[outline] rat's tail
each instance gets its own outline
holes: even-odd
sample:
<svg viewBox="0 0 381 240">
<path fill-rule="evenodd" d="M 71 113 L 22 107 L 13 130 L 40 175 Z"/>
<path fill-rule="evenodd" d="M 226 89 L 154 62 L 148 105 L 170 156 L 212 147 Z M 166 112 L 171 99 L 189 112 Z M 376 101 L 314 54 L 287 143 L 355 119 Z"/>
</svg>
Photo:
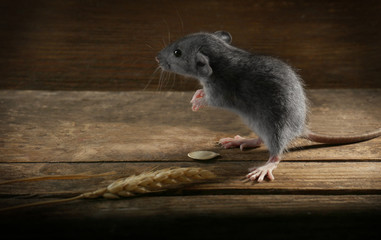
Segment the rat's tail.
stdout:
<svg viewBox="0 0 381 240">
<path fill-rule="evenodd" d="M 371 132 L 359 135 L 349 136 L 336 136 L 324 135 L 315 133 L 308 130 L 306 132 L 302 137 L 311 141 L 316 142 L 330 144 L 346 144 L 360 142 L 369 140 L 381 136 L 381 128 Z"/>
</svg>

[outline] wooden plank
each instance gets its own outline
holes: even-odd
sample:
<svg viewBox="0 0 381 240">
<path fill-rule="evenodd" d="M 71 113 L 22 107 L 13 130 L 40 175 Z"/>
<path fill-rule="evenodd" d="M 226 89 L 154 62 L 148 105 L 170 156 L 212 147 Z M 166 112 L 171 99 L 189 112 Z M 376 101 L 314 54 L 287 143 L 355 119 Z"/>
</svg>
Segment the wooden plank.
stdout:
<svg viewBox="0 0 381 240">
<path fill-rule="evenodd" d="M 376 0 L 350 1 L 334 1 L 262 0 L 249 3 L 245 0 L 211 2 L 202 0 L 186 1 L 125 1 L 121 0 L 107 1 L 95 0 L 82 2 L 73 0 L 60 1 L 38 0 L 32 4 L 27 0 L 2 1 L 0 7 L 0 43 L 3 47 L 0 53 L 0 88 L 15 89 L 58 90 L 141 90 L 153 79 L 148 88 L 154 90 L 159 87 L 158 75 L 152 75 L 157 65 L 154 58 L 163 45 L 186 34 L 201 31 L 213 32 L 221 29 L 232 32 L 234 45 L 255 52 L 265 53 L 283 58 L 299 69 L 308 86 L 315 88 L 326 88 L 341 87 L 348 88 L 381 87 L 379 62 L 381 61 L 381 35 L 379 28 L 381 21 L 380 11 L 381 3 Z M 171 77 L 164 89 L 191 90 L 197 87 L 196 81 L 177 77 L 176 83 Z"/>
<path fill-rule="evenodd" d="M 216 145 L 216 141 L 220 138 L 239 134 L 243 136 L 254 137 L 253 133 L 242 122 L 237 115 L 219 109 L 207 108 L 195 113 L 190 110 L 189 100 L 192 96 L 192 92 L 59 92 L 37 91 L 0 91 L 0 162 L 86 162 L 109 161 L 191 161 L 186 154 L 191 151 L 208 149 L 218 152 L 223 156 L 219 161 L 244 160 L 267 160 L 268 153 L 265 147 L 242 152 L 238 149 L 225 150 Z M 381 88 L 370 90 L 312 90 L 308 92 L 312 103 L 310 121 L 311 128 L 317 132 L 333 134 L 355 134 L 373 130 L 380 127 L 381 112 L 378 107 L 381 102 Z M 381 137 L 365 142 L 341 146 L 327 146 L 302 140 L 298 140 L 284 157 L 285 161 L 314 160 L 381 160 Z"/>
<path fill-rule="evenodd" d="M 312 214 L 343 213 L 347 212 L 352 213 L 357 213 L 374 211 L 380 213 L 381 209 L 381 195 L 342 195 L 338 196 L 330 195 L 270 195 L 213 195 L 191 196 L 184 196 L 180 198 L 176 196 L 154 196 L 115 200 L 96 199 L 94 200 L 80 200 L 72 202 L 53 205 L 34 207 L 30 209 L 21 209 L 17 211 L 1 213 L 4 215 L 11 215 L 16 216 L 20 213 L 27 212 L 32 215 L 40 213 L 46 216 L 52 216 L 56 218 L 71 218 L 70 213 L 74 213 L 82 218 L 91 217 L 113 217 L 117 218 L 122 216 L 127 219 L 157 217 L 171 213 L 171 217 L 186 217 L 206 214 L 210 216 L 216 216 L 220 214 L 227 216 L 266 216 L 300 214 Z M 4 203 L 4 199 L 1 200 L 3 206 L 15 205 L 21 202 L 35 202 L 35 200 L 18 198 Z"/>
<path fill-rule="evenodd" d="M 322 195 L 318 196 L 300 195 L 249 195 L 243 196 L 221 195 L 219 196 L 149 197 L 124 200 L 98 200 L 78 201 L 64 204 L 43 206 L 15 211 L 3 212 L 0 216 L 0 223 L 3 227 L 2 236 L 12 238 L 21 236 L 24 238 L 33 236 L 52 238 L 59 233 L 60 237 L 94 237 L 98 238 L 123 237 L 130 237 L 134 239 L 149 236 L 158 239 L 199 239 L 204 237 L 208 239 L 230 239 L 251 237 L 254 232 L 256 237 L 275 239 L 303 239 L 307 236 L 319 239 L 337 239 L 337 236 L 345 236 L 349 234 L 356 239 L 365 237 L 371 239 L 376 239 L 380 236 L 377 228 L 380 215 L 380 195 L 350 195 L 338 196 Z M 11 204 L 16 204 L 27 200 L 15 199 Z M 22 231 L 15 231 L 13 226 L 18 226 Z"/>
<path fill-rule="evenodd" d="M 163 168 L 180 166 L 185 167 L 196 166 L 211 170 L 219 176 L 218 181 L 188 187 L 182 190 L 181 194 L 189 195 L 208 194 L 291 194 L 377 194 L 381 194 L 381 162 L 282 162 L 274 173 L 277 180 L 258 184 L 242 181 L 249 167 L 261 165 L 261 161 L 249 162 L 244 161 L 224 162 L 217 161 L 210 163 L 108 163 L 39 163 L 29 164 L 19 163 L 1 164 L 1 181 L 30 177 L 53 175 L 68 175 L 88 173 L 96 174 L 116 171 L 115 175 L 79 180 L 55 180 L 32 182 L 23 182 L 0 185 L 0 194 L 5 197 L 28 196 L 34 196 L 67 197 L 95 190 L 106 186 L 117 179 L 141 172 L 154 167 Z"/>
</svg>

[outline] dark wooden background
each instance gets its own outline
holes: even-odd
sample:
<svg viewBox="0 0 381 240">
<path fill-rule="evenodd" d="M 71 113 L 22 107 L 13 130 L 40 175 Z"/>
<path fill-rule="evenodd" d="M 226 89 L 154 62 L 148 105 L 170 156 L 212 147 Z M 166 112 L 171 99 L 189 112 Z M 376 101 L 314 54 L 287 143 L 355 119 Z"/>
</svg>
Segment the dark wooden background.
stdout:
<svg viewBox="0 0 381 240">
<path fill-rule="evenodd" d="M 381 0 L 341 1 L 255 0 L 214 1 L 196 0 L 189 1 L 153 0 L 112 0 L 108 1 L 94 0 L 67 0 L 63 1 L 49 0 L 1 0 L 0 8 L 0 89 L 78 90 L 157 90 L 193 90 L 198 86 L 197 81 L 174 76 L 159 84 L 159 73 L 153 74 L 157 66 L 154 58 L 157 52 L 168 42 L 191 32 L 225 30 L 233 34 L 233 44 L 248 50 L 272 55 L 282 58 L 298 69 L 309 88 L 381 88 Z"/>
</svg>

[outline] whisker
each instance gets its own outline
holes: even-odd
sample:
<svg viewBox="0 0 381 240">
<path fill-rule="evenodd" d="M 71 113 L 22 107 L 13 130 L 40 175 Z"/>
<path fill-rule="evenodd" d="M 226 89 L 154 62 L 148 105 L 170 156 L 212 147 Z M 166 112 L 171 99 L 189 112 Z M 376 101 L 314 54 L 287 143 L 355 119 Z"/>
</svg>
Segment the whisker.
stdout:
<svg viewBox="0 0 381 240">
<path fill-rule="evenodd" d="M 181 27 L 182 35 L 184 35 L 184 26 L 182 18 L 178 10 L 176 10 L 177 15 L 180 21 Z"/>
<path fill-rule="evenodd" d="M 168 77 L 168 76 L 170 73 L 171 72 L 164 71 L 164 73 L 163 73 L 161 81 L 159 85 L 159 91 L 162 91 L 163 90 L 165 86 L 165 82 L 167 81 Z"/>
<path fill-rule="evenodd" d="M 165 72 L 164 71 L 163 77 L 161 81 L 159 91 L 163 91 L 162 90 L 167 74 L 169 73 Z"/>
<path fill-rule="evenodd" d="M 151 76 L 148 82 L 144 88 L 143 91 L 145 91 L 150 84 L 154 78 L 156 73 L 157 73 L 158 70 L 161 70 L 160 66 L 158 66 L 151 75 Z"/>
<path fill-rule="evenodd" d="M 164 88 L 165 89 L 166 89 L 168 84 L 169 83 L 171 78 L 173 75 L 173 74 L 171 71 L 168 76 L 168 80 L 167 78 Z"/>
<path fill-rule="evenodd" d="M 155 50 L 152 46 L 147 43 L 144 44 L 153 50 Z"/>
<path fill-rule="evenodd" d="M 166 90 L 167 88 L 167 86 L 170 81 L 170 80 L 173 75 L 173 74 L 171 71 L 168 75 L 168 78 L 166 79 L 166 83 L 164 87 Z"/>
<path fill-rule="evenodd" d="M 170 34 L 170 28 L 168 23 L 164 18 L 163 21 L 165 24 L 167 28 L 168 34 L 168 41 L 169 39 L 168 45 L 171 41 Z"/>
<path fill-rule="evenodd" d="M 161 70 L 160 75 L 157 88 L 156 91 L 160 91 L 160 87 L 159 89 L 161 82 L 162 78 L 164 73 L 164 71 L 162 71 Z"/>
<path fill-rule="evenodd" d="M 176 74 L 174 74 L 173 82 L 171 86 L 170 90 L 174 90 L 173 89 L 175 85 L 176 79 Z"/>
<path fill-rule="evenodd" d="M 163 75 L 163 77 L 160 87 L 160 91 L 164 90 L 163 89 L 163 85 L 164 86 L 166 80 L 169 73 L 165 71 Z"/>
<path fill-rule="evenodd" d="M 165 42 L 164 38 L 162 38 L 163 47 L 164 49 L 167 45 Z"/>
<path fill-rule="evenodd" d="M 162 86 L 163 91 L 166 87 L 171 74 L 171 72 L 166 72 L 166 74 L 164 78 L 164 79 Z"/>
</svg>

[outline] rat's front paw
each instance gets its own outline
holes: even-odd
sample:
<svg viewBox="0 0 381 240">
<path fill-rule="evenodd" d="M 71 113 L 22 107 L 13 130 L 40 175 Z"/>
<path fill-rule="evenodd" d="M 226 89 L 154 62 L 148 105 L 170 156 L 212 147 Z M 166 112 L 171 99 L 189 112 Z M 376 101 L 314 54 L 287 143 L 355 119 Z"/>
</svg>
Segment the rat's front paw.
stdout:
<svg viewBox="0 0 381 240">
<path fill-rule="evenodd" d="M 202 98 L 206 95 L 205 94 L 203 89 L 198 89 L 194 94 L 192 98 L 191 103 L 196 99 L 198 98 Z"/>
<path fill-rule="evenodd" d="M 203 90 L 204 89 L 198 89 L 193 96 L 191 101 L 190 101 L 192 104 L 192 109 L 193 111 L 197 111 L 201 108 L 207 105 L 206 102 L 205 97 L 204 99 L 205 94 Z"/>
<path fill-rule="evenodd" d="M 275 179 L 272 173 L 275 168 L 276 168 L 278 163 L 274 162 L 269 162 L 267 163 L 261 167 L 252 169 L 249 169 L 250 173 L 247 176 L 247 178 L 253 181 L 262 182 L 266 176 L 271 181 Z"/>
</svg>

